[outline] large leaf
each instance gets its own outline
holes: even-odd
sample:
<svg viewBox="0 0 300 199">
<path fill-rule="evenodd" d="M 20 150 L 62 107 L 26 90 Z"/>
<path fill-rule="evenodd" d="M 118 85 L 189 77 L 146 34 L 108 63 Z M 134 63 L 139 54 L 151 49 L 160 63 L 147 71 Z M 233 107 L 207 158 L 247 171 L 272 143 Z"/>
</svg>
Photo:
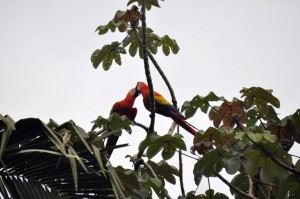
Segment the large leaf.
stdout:
<svg viewBox="0 0 300 199">
<path fill-rule="evenodd" d="M 69 131 L 72 137 L 78 138 L 72 140 L 64 146 L 60 129 L 65 129 L 65 125 L 60 126 L 52 125 L 51 128 L 46 125 L 38 119 L 28 118 L 17 122 L 5 147 L 3 153 L 0 171 L 0 189 L 3 196 L 10 195 L 14 198 L 31 198 L 35 199 L 46 198 L 81 198 L 87 197 L 90 198 L 97 198 L 101 197 L 110 198 L 114 198 L 112 187 L 110 180 L 101 175 L 104 171 L 104 165 L 100 166 L 101 153 L 91 154 L 83 139 L 87 142 L 88 138 L 83 138 L 89 134 L 82 134 L 82 138 L 78 133 L 83 133 L 80 127 L 73 124 L 79 132 Z M 97 147 L 93 145 L 93 153 Z"/>
</svg>

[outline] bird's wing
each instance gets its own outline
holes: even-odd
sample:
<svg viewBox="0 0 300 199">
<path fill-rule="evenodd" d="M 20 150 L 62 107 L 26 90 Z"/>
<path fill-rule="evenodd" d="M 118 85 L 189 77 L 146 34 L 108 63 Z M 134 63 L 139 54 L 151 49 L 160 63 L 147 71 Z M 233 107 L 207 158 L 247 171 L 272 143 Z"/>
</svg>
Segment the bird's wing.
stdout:
<svg viewBox="0 0 300 199">
<path fill-rule="evenodd" d="M 110 113 L 110 114 L 115 113 L 119 113 L 120 107 L 120 102 L 116 102 L 112 107 Z"/>
<path fill-rule="evenodd" d="M 172 104 L 166 100 L 163 96 L 158 93 L 155 92 L 154 94 L 154 98 L 155 102 L 161 104 L 161 105 L 172 106 Z"/>
</svg>

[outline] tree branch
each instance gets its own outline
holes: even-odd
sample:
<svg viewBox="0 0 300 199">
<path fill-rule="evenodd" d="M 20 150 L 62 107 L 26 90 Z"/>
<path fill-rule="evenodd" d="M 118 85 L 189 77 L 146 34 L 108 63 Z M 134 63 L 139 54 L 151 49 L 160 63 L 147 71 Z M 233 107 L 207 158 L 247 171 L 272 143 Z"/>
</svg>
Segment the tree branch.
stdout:
<svg viewBox="0 0 300 199">
<path fill-rule="evenodd" d="M 137 126 L 138 126 L 146 131 L 147 134 L 149 132 L 149 128 L 142 124 L 135 121 L 133 121 L 133 124 Z"/>
<path fill-rule="evenodd" d="M 182 196 L 186 197 L 184 196 L 186 196 L 185 193 L 184 185 L 183 176 L 183 171 L 182 156 L 182 152 L 180 149 L 178 153 L 179 157 L 179 175 L 180 185 Z"/>
<path fill-rule="evenodd" d="M 246 132 L 245 134 L 246 136 L 250 141 L 252 143 L 263 153 L 268 157 L 276 164 L 286 170 L 289 171 L 299 177 L 300 177 L 300 172 L 298 171 L 294 168 L 287 165 L 283 162 L 274 157 L 272 153 L 267 150 L 264 146 L 260 144 L 255 142 Z M 236 124 L 239 129 L 244 132 L 244 130 L 241 124 L 237 121 L 235 121 Z"/>
<path fill-rule="evenodd" d="M 172 99 L 172 101 L 174 108 L 177 108 L 177 102 L 174 91 L 171 85 L 166 76 L 159 65 L 150 51 L 148 49 L 147 53 L 151 61 L 163 79 L 168 88 L 169 91 Z"/>
<path fill-rule="evenodd" d="M 149 127 L 149 132 L 147 133 L 152 133 L 154 132 L 155 116 L 155 109 L 154 92 L 152 80 L 150 70 L 148 59 L 147 51 L 148 49 L 147 43 L 147 39 L 146 28 L 147 30 L 146 21 L 146 11 L 145 7 L 146 3 L 147 0 L 143 0 L 142 3 L 141 12 L 142 30 L 142 40 L 143 56 L 145 72 L 150 93 L 150 109 L 151 113 L 150 115 L 151 121 Z"/>
<path fill-rule="evenodd" d="M 155 172 L 149 164 L 142 160 L 141 162 L 142 166 L 143 164 L 144 166 L 149 172 L 151 176 L 151 177 L 156 178 L 158 178 L 157 174 Z M 167 199 L 171 199 L 171 198 L 168 194 L 167 192 L 165 196 Z"/>
<path fill-rule="evenodd" d="M 248 176 L 249 186 L 249 187 L 248 191 L 249 195 L 253 196 L 254 194 L 253 195 L 254 192 L 253 181 L 251 176 L 250 175 L 246 175 Z"/>
<path fill-rule="evenodd" d="M 159 178 L 158 177 L 155 172 L 150 165 L 145 162 L 146 161 L 141 161 L 141 164 L 145 166 L 145 167 L 149 172 L 151 176 L 151 177 L 155 178 Z"/>
<path fill-rule="evenodd" d="M 252 196 L 244 192 L 238 188 L 233 185 L 222 176 L 218 173 L 215 173 L 216 176 L 224 183 L 232 189 L 238 193 L 242 195 L 246 198 L 253 199 L 259 199 L 257 198 Z"/>
</svg>

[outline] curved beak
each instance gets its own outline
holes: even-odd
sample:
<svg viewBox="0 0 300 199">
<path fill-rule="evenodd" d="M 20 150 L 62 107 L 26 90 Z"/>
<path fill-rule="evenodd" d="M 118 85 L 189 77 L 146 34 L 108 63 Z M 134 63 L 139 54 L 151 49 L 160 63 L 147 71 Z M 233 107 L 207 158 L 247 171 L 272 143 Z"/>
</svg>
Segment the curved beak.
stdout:
<svg viewBox="0 0 300 199">
<path fill-rule="evenodd" d="M 135 88 L 135 97 L 138 97 L 141 92 L 140 93 L 139 86 L 139 85 L 138 82 Z"/>
</svg>

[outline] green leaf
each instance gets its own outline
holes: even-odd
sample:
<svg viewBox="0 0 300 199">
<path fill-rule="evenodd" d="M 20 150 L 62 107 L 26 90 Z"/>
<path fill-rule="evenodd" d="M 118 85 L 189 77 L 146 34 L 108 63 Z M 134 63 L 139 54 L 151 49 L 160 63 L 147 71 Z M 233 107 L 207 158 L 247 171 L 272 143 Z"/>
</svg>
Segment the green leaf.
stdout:
<svg viewBox="0 0 300 199">
<path fill-rule="evenodd" d="M 138 50 L 139 52 L 139 56 L 142 60 L 144 56 L 143 52 L 143 49 L 141 45 Z"/>
<path fill-rule="evenodd" d="M 106 57 L 105 55 L 104 59 L 102 63 L 102 66 L 105 71 L 109 70 L 111 65 L 112 65 L 113 60 L 113 56 L 110 54 L 106 54 Z"/>
<path fill-rule="evenodd" d="M 260 151 L 256 150 L 248 149 L 250 150 L 246 150 L 244 154 L 246 158 L 246 159 L 242 161 L 242 163 L 244 166 L 248 174 L 252 176 L 256 175 L 258 173 L 259 169 L 264 163 L 265 157 L 263 157 Z"/>
<path fill-rule="evenodd" d="M 173 54 L 177 54 L 179 51 L 179 47 L 175 39 L 171 39 L 173 40 L 170 42 L 169 41 L 169 46 L 171 49 L 173 53 Z"/>
<path fill-rule="evenodd" d="M 197 186 L 200 184 L 203 176 L 203 170 L 198 168 L 201 168 L 202 163 L 199 161 L 194 165 L 193 173 L 194 175 L 194 181 Z"/>
<path fill-rule="evenodd" d="M 116 53 L 114 56 L 114 60 L 118 65 L 122 65 L 121 57 L 119 53 Z"/>
<path fill-rule="evenodd" d="M 175 135 L 170 137 L 170 141 L 173 147 L 183 150 L 186 150 L 186 146 L 184 141 L 182 140 L 182 136 L 179 134 L 175 134 Z"/>
<path fill-rule="evenodd" d="M 160 138 L 162 137 L 159 137 L 157 138 L 149 145 L 147 150 L 146 152 L 146 156 L 150 159 L 152 158 L 163 149 L 164 140 L 162 139 Z"/>
<path fill-rule="evenodd" d="M 240 91 L 241 94 L 242 92 L 242 97 L 245 97 L 244 103 L 245 103 L 247 108 L 249 108 L 254 105 L 256 105 L 258 109 L 258 112 L 262 114 L 264 116 L 268 114 L 268 104 L 270 104 L 277 108 L 281 107 L 280 106 L 280 103 L 278 99 L 274 96 L 272 94 L 272 90 L 266 90 L 260 87 L 252 87 L 248 88 L 245 88 Z"/>
<path fill-rule="evenodd" d="M 162 152 L 162 156 L 164 160 L 168 160 L 168 159 L 172 158 L 176 151 L 176 149 L 174 147 L 170 146 L 165 146 Z"/>
<path fill-rule="evenodd" d="M 130 35 L 126 36 L 126 37 L 123 41 L 122 45 L 123 47 L 127 47 L 130 43 L 132 43 L 134 39 L 133 36 Z"/>
<path fill-rule="evenodd" d="M 73 121 L 72 120 L 68 122 L 71 126 L 74 133 L 75 132 L 76 134 L 79 138 L 83 144 L 88 150 L 92 155 L 93 152 L 90 146 L 86 140 L 86 138 L 88 138 L 87 134 L 84 132 L 83 132 L 78 128 L 77 127 Z"/>
<path fill-rule="evenodd" d="M 2 135 L 1 137 L 0 154 L 0 159 L 5 151 L 6 146 L 10 138 L 12 133 L 15 128 L 15 123 L 11 117 L 7 115 L 5 116 L 3 116 L 0 114 L 0 131 Z M 1 129 L 2 126 L 3 129 Z"/>
<path fill-rule="evenodd" d="M 161 177 L 166 180 L 170 183 L 175 184 L 176 182 L 176 180 L 174 176 L 179 176 L 179 172 L 177 168 L 168 164 L 167 162 L 163 160 L 158 163 L 156 163 L 150 160 L 147 161 L 149 162 L 147 162 L 159 177 Z"/>
<path fill-rule="evenodd" d="M 163 54 L 164 53 L 167 57 L 170 53 L 170 49 L 169 46 L 165 45 L 162 45 Z"/>
<path fill-rule="evenodd" d="M 215 173 L 219 173 L 223 167 L 223 162 L 221 158 L 222 156 L 220 149 L 216 149 L 212 151 L 205 154 L 198 162 L 195 166 L 194 168 L 194 172 L 195 174 L 195 170 L 199 170 L 199 172 L 203 173 L 204 176 L 208 177 L 215 176 Z"/>
<path fill-rule="evenodd" d="M 249 137 L 257 143 L 263 142 L 262 141 L 264 137 L 262 134 L 256 133 L 250 133 L 249 131 L 248 135 Z"/>
<path fill-rule="evenodd" d="M 150 135 L 146 135 L 148 136 L 141 142 L 140 141 L 139 148 L 139 152 L 143 152 L 150 144 L 152 141 L 153 140 L 158 136 L 151 134 Z"/>
<path fill-rule="evenodd" d="M 168 159 L 172 157 L 177 149 L 187 150 L 185 144 L 180 135 L 175 134 L 174 136 L 167 134 L 166 135 L 159 137 L 155 137 L 151 142 L 148 147 L 146 154 L 149 159 L 150 159 L 156 155 L 156 154 L 162 150 L 163 150 L 163 154 L 162 155 L 164 159 Z"/>
<path fill-rule="evenodd" d="M 127 131 L 129 133 L 131 133 L 131 129 L 130 125 L 132 124 L 132 121 L 125 116 L 126 115 L 121 116 L 115 113 L 113 113 L 110 115 L 109 122 L 109 129 L 112 130 L 123 130 L 123 129 Z"/>
<path fill-rule="evenodd" d="M 98 34 L 101 35 L 107 33 L 109 29 L 108 26 L 104 25 L 101 25 L 97 27 L 96 31 L 98 31 Z"/>
<path fill-rule="evenodd" d="M 156 54 L 158 50 L 158 46 L 154 44 L 149 44 L 149 46 L 148 47 L 151 53 Z"/>
<path fill-rule="evenodd" d="M 134 39 L 131 43 L 131 44 L 129 48 L 129 54 L 133 57 L 136 55 L 139 45 L 137 41 L 135 40 Z"/>
<path fill-rule="evenodd" d="M 162 186 L 162 183 L 160 179 L 158 178 L 150 178 L 150 180 L 153 184 L 154 186 L 159 188 L 160 187 Z"/>
<path fill-rule="evenodd" d="M 209 92 L 204 98 L 203 96 L 203 100 L 207 102 L 214 101 L 219 101 L 224 99 L 222 97 L 218 97 L 214 92 Z"/>
<path fill-rule="evenodd" d="M 245 173 L 241 173 L 235 176 L 234 177 L 231 182 L 231 184 L 238 188 L 239 189 L 244 192 L 247 192 L 249 189 L 249 182 L 248 175 Z M 231 194 L 238 195 L 239 195 L 239 193 L 232 189 L 230 189 Z M 243 198 L 243 196 L 238 197 L 241 198 Z"/>
<path fill-rule="evenodd" d="M 292 198 L 295 199 L 300 198 L 300 186 L 299 179 L 294 175 L 290 175 L 282 182 L 282 186 L 281 186 L 277 195 L 276 199 L 288 199 Z"/>
<path fill-rule="evenodd" d="M 228 174 L 232 175 L 236 173 L 238 170 L 239 172 L 240 167 L 240 163 L 241 161 L 239 156 L 235 156 L 231 157 L 227 157 L 223 158 L 224 164 L 224 166 Z"/>
<path fill-rule="evenodd" d="M 138 2 L 138 0 L 129 0 L 127 4 L 127 6 L 128 6 L 133 3 L 136 2 Z"/>
<path fill-rule="evenodd" d="M 78 180 L 77 165 L 76 160 L 77 159 L 73 158 L 68 159 L 70 160 L 70 164 L 73 178 L 74 182 L 74 186 L 76 191 L 78 191 Z"/>
<path fill-rule="evenodd" d="M 185 116 L 187 119 L 190 118 L 196 113 L 197 109 L 192 106 L 191 105 L 190 101 L 185 101 L 183 105 L 182 106 L 181 111 L 184 112 Z"/>
<path fill-rule="evenodd" d="M 269 134 L 264 133 L 263 136 L 265 140 L 271 143 L 275 143 L 277 139 L 275 135 Z"/>
<path fill-rule="evenodd" d="M 106 175 L 106 171 L 104 165 L 103 160 L 100 153 L 100 149 L 96 146 L 93 144 L 92 143 L 92 148 L 95 156 L 97 160 L 98 164 L 100 168 L 101 173 L 106 177 L 107 177 Z"/>
</svg>

